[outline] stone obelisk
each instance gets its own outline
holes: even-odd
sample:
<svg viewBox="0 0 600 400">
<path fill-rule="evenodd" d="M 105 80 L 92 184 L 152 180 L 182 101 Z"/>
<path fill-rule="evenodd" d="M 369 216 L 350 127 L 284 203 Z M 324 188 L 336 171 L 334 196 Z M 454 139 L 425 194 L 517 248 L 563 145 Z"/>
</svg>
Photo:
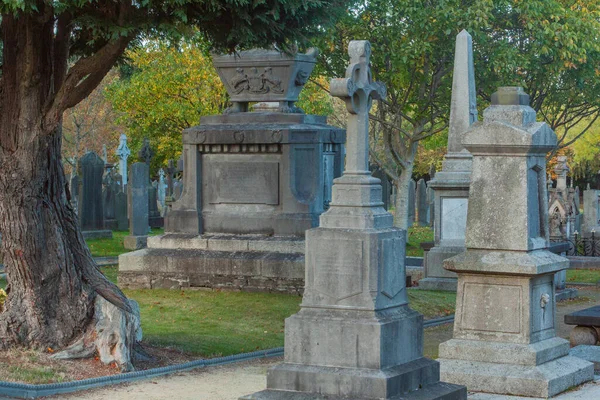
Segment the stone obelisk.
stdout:
<svg viewBox="0 0 600 400">
<path fill-rule="evenodd" d="M 423 357 L 423 316 L 409 308 L 406 294 L 404 261 L 406 232 L 393 227 L 393 218 L 383 207 L 380 180 L 372 177 L 368 168 L 368 114 L 372 101 L 385 95 L 384 86 L 372 81 L 369 67 L 370 45 L 368 41 L 352 41 L 349 45 L 350 64 L 345 79 L 335 79 L 330 83 L 331 94 L 346 101 L 348 112 L 346 169 L 343 176 L 334 181 L 331 208 L 320 217 L 320 227 L 306 231 L 306 282 L 301 311 L 285 320 L 285 362 L 268 371 L 267 390 L 247 396 L 242 399 L 320 400 L 357 399 L 466 399 L 466 388 L 439 382 L 439 363 Z"/>
<path fill-rule="evenodd" d="M 593 364 L 569 355 L 569 341 L 556 337 L 555 324 L 555 300 L 554 273 L 568 268 L 569 260 L 548 251 L 549 233 L 546 179 L 546 154 L 557 145 L 556 135 L 546 123 L 536 121 L 536 113 L 529 105 L 529 96 L 519 87 L 504 87 L 492 96 L 492 105 L 485 110 L 483 123 L 477 123 L 464 135 L 463 143 L 473 156 L 473 171 L 469 197 L 466 233 L 466 251 L 445 261 L 444 267 L 458 274 L 458 290 L 453 339 L 440 345 L 439 358 L 442 379 L 453 383 L 466 385 L 470 391 L 547 398 L 593 378 Z"/>
<path fill-rule="evenodd" d="M 442 170 L 435 174 L 435 178 L 428 183 L 434 192 L 434 236 L 435 246 L 426 254 L 425 267 L 425 277 L 419 281 L 419 288 L 435 290 L 456 290 L 456 274 L 443 268 L 443 260 L 460 253 L 465 249 L 465 233 L 469 187 L 472 167 L 472 157 L 462 144 L 464 132 L 477 120 L 477 111 L 472 42 L 471 35 L 464 29 L 456 36 L 456 43 L 447 153 L 444 160 Z"/>
</svg>

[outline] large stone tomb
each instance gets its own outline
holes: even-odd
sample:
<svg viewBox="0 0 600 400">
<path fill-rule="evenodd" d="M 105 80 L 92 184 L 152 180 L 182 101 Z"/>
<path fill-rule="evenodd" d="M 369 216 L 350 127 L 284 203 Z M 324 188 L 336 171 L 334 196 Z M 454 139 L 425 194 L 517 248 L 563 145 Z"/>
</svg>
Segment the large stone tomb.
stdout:
<svg viewBox="0 0 600 400">
<path fill-rule="evenodd" d="M 477 123 L 465 134 L 463 143 L 473 156 L 473 170 L 469 196 L 466 233 L 466 251 L 445 261 L 445 268 L 458 274 L 458 289 L 453 338 L 439 346 L 439 359 L 442 379 L 449 382 L 466 385 L 470 391 L 537 397 L 550 397 L 593 378 L 593 364 L 569 355 L 569 342 L 555 336 L 555 300 L 554 273 L 568 268 L 569 260 L 548 251 L 549 239 L 548 204 L 546 181 L 546 153 L 556 146 L 556 134 L 544 123 L 536 121 L 536 113 L 529 105 L 529 96 L 520 88 L 508 87 L 499 89 L 492 97 L 492 105 L 485 110 L 483 123 Z"/>
<path fill-rule="evenodd" d="M 330 203 L 332 180 L 342 174 L 342 149 L 345 138 L 344 130 L 327 125 L 325 117 L 303 114 L 293 103 L 312 67 L 307 71 L 306 63 L 315 62 L 314 55 L 282 56 L 279 52 L 243 52 L 236 58 L 227 59 L 227 69 L 238 63 L 237 69 L 252 72 L 236 88 L 245 91 L 246 95 L 232 97 L 237 103 L 223 115 L 202 117 L 199 125 L 183 131 L 184 189 L 180 198 L 171 204 L 165 218 L 165 235 L 148 239 L 148 249 L 120 256 L 119 280 L 121 284 L 130 287 L 205 287 L 302 293 L 304 272 L 304 234 L 306 230 L 318 226 L 319 216 Z M 242 101 L 260 101 L 269 94 L 268 100 L 280 100 L 280 107 L 272 111 L 246 112 L 248 108 Z M 297 79 L 289 79 L 279 75 L 296 71 Z M 252 75 L 257 71 L 268 71 L 262 78 Z M 280 98 L 273 91 L 283 90 L 288 94 Z M 298 86 L 291 90 L 284 88 L 283 83 Z M 300 70 L 293 66 L 296 61 L 302 64 Z"/>
</svg>

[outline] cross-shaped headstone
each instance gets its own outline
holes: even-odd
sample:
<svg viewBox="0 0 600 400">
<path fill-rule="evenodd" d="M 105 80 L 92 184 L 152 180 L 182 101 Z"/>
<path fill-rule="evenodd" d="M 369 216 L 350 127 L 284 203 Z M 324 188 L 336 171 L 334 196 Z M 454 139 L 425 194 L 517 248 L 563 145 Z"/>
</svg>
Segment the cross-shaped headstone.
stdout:
<svg viewBox="0 0 600 400">
<path fill-rule="evenodd" d="M 143 145 L 138 154 L 139 159 L 149 165 L 154 155 L 154 152 L 150 146 L 149 140 L 148 138 L 144 138 Z"/>
<path fill-rule="evenodd" d="M 385 86 L 381 83 L 372 81 L 369 61 L 371 53 L 370 42 L 362 40 L 360 41 L 351 41 L 347 50 L 350 57 L 350 64 L 346 71 L 346 78 L 336 78 L 331 80 L 330 87 L 331 95 L 343 99 L 350 114 L 347 125 L 346 160 L 345 174 L 371 175 L 368 168 L 368 141 L 369 113 L 372 103 L 372 99 L 383 99 L 386 95 Z"/>
</svg>

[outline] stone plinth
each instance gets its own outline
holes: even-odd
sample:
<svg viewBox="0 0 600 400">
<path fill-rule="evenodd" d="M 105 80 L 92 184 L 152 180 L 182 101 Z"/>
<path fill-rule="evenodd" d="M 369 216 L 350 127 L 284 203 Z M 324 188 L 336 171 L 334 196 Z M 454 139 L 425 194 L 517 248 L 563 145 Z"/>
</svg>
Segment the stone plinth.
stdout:
<svg viewBox="0 0 600 400">
<path fill-rule="evenodd" d="M 536 122 L 536 113 L 529 105 L 529 97 L 519 88 L 501 88 L 492 97 L 492 104 L 484 113 L 484 123 L 476 123 L 464 136 L 465 147 L 473 154 L 473 171 L 469 197 L 466 236 L 466 251 L 445 261 L 443 267 L 458 274 L 458 290 L 453 339 L 440 345 L 439 358 L 442 380 L 465 385 L 472 391 L 535 397 L 550 397 L 593 378 L 593 364 L 569 355 L 569 342 L 555 336 L 555 293 L 554 274 L 568 268 L 568 260 L 549 251 L 549 231 L 546 186 L 546 153 L 556 145 L 556 135 L 546 124 Z"/>
<path fill-rule="evenodd" d="M 285 325 L 285 362 L 268 371 L 266 390 L 241 398 L 258 400 L 327 399 L 466 399 L 466 388 L 440 383 L 438 363 L 423 357 L 423 317 L 408 307 L 405 283 L 405 254 L 406 232 L 393 227 L 393 217 L 383 209 L 381 181 L 370 176 L 368 168 L 368 112 L 372 98 L 381 98 L 385 89 L 370 80 L 369 66 L 370 46 L 367 41 L 352 41 L 349 46 L 351 62 L 346 79 L 336 79 L 331 82 L 331 94 L 344 99 L 349 110 L 347 156 L 344 175 L 334 181 L 331 208 L 320 217 L 321 226 L 306 232 L 306 275 L 305 290 L 300 312 L 288 318 Z"/>
<path fill-rule="evenodd" d="M 477 119 L 477 112 L 472 43 L 472 39 L 469 33 L 463 30 L 456 38 L 456 43 L 448 145 L 448 152 L 445 156 L 442 171 L 436 173 L 434 179 L 429 182 L 429 187 L 434 191 L 434 235 L 435 245 L 427 254 L 425 277 L 419 283 L 420 288 L 434 290 L 456 290 L 456 274 L 443 268 L 444 260 L 464 251 L 466 220 L 469 189 L 472 166 L 472 156 L 464 147 L 462 143 L 464 133 Z"/>
</svg>

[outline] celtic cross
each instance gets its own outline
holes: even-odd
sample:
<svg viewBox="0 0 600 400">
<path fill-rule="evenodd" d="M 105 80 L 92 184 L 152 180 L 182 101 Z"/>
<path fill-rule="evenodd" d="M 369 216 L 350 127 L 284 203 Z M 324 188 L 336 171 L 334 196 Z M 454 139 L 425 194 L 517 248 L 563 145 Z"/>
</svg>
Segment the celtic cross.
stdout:
<svg viewBox="0 0 600 400">
<path fill-rule="evenodd" d="M 370 60 L 371 50 L 369 41 L 353 41 L 349 43 L 348 53 L 350 57 L 350 64 L 347 69 L 345 78 L 332 79 L 330 85 L 331 95 L 343 99 L 350 114 L 348 119 L 347 128 L 346 157 L 346 166 L 344 174 L 370 175 L 368 167 L 368 143 L 369 113 L 372 103 L 372 99 L 383 99 L 386 95 L 386 90 L 384 84 L 377 82 L 373 82 L 370 69 Z"/>
</svg>

